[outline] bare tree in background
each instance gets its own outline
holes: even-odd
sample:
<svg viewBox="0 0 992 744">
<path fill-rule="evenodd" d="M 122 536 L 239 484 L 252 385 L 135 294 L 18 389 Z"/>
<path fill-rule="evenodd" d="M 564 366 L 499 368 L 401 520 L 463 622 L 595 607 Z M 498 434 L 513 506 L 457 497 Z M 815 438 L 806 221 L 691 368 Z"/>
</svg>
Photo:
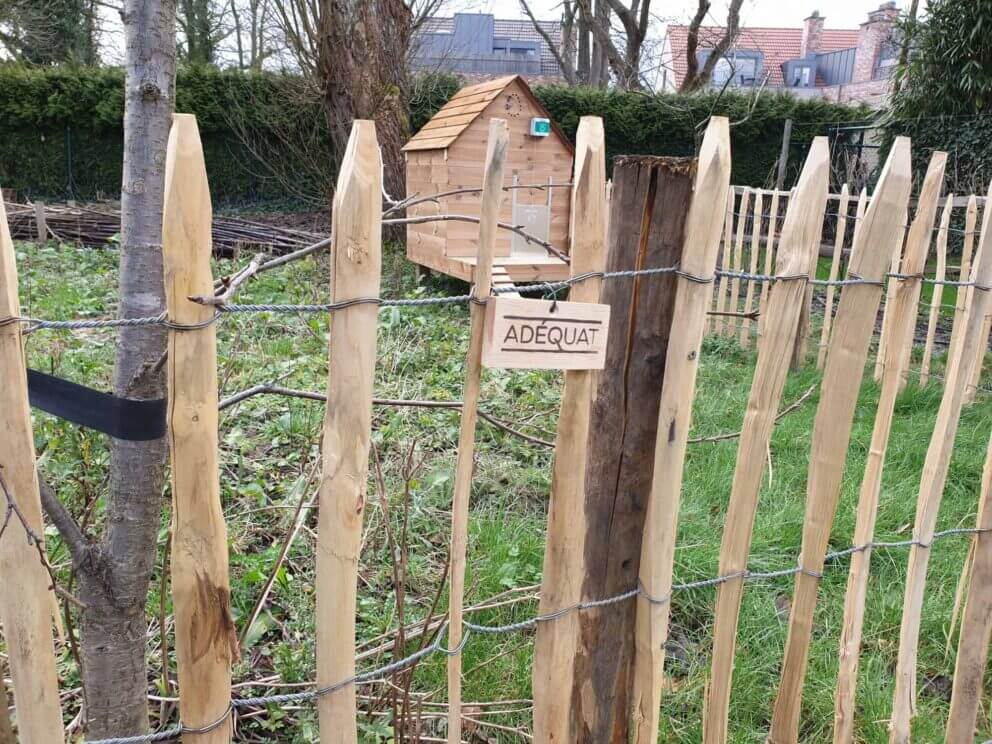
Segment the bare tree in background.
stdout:
<svg viewBox="0 0 992 744">
<path fill-rule="evenodd" d="M 41 485 L 44 508 L 69 549 L 85 608 L 82 612 L 82 670 L 88 736 L 92 738 L 142 734 L 148 731 L 146 647 L 147 636 L 146 603 L 162 515 L 166 439 L 142 442 L 112 439 L 103 533 L 98 539 L 88 539 L 49 486 Z M 161 241 L 165 154 L 175 95 L 175 0 L 125 0 L 122 16 L 125 38 L 125 110 L 119 282 L 119 316 L 125 318 L 158 315 L 164 308 L 163 271 Z M 164 376 L 156 364 L 166 351 L 166 330 L 160 326 L 123 327 L 118 337 L 114 373 L 114 394 L 133 399 L 156 399 L 165 396 Z"/>
<path fill-rule="evenodd" d="M 735 42 L 740 29 L 740 11 L 743 0 L 731 0 L 728 7 L 727 21 L 719 38 L 710 49 L 710 53 L 700 69 L 697 56 L 701 27 L 711 8 L 711 0 L 699 0 L 697 10 L 688 28 L 686 50 L 686 73 L 679 91 L 684 93 L 696 91 L 708 85 L 715 67 Z"/>
<path fill-rule="evenodd" d="M 375 119 L 385 167 L 385 188 L 394 196 L 402 194 L 405 186 L 401 146 L 409 134 L 405 101 L 407 58 L 413 31 L 423 19 L 434 14 L 443 0 L 273 0 L 277 18 L 287 44 L 301 71 L 319 84 L 336 159 L 343 156 L 353 119 Z"/>
<path fill-rule="evenodd" d="M 275 13 L 270 0 L 230 0 L 230 10 L 233 28 L 232 32 L 239 69 L 257 71 L 261 70 L 263 64 L 277 53 L 275 38 Z"/>
<path fill-rule="evenodd" d="M 624 89 L 639 90 L 644 87 L 641 69 L 645 44 L 651 21 L 650 8 L 651 0 L 630 0 L 627 6 L 622 0 L 563 0 L 562 49 L 557 49 L 549 35 L 534 15 L 527 0 L 520 0 L 521 7 L 554 55 L 563 76 L 568 83 L 604 88 L 612 81 Z M 614 28 L 614 19 L 619 23 Z"/>
</svg>

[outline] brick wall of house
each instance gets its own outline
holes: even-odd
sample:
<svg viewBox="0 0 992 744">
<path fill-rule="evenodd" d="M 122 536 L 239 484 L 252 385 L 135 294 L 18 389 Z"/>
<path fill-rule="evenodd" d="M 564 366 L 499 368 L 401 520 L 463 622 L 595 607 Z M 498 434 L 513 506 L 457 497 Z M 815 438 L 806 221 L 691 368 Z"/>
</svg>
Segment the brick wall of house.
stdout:
<svg viewBox="0 0 992 744">
<path fill-rule="evenodd" d="M 874 77 L 875 68 L 881 46 L 888 38 L 892 27 L 898 16 L 898 10 L 894 1 L 884 3 L 876 10 L 869 13 L 867 21 L 861 25 L 858 41 L 852 78 L 852 83 L 860 83 L 872 81 Z"/>
</svg>

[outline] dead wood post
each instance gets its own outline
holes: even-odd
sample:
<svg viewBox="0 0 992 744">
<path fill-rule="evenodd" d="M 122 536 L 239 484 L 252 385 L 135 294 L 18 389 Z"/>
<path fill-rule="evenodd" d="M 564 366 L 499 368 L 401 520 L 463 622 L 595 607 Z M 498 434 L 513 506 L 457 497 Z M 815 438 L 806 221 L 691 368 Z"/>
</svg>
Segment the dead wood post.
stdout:
<svg viewBox="0 0 992 744">
<path fill-rule="evenodd" d="M 981 533 L 974 536 L 970 578 L 960 632 L 953 681 L 954 681 L 945 739 L 946 744 L 971 744 L 975 741 L 977 715 L 984 687 L 983 683 L 992 628 L 992 528 L 992 439 L 990 439 L 983 471 L 976 524 Z"/>
<path fill-rule="evenodd" d="M 498 217 L 503 194 L 502 188 L 504 164 L 509 143 L 509 133 L 506 120 L 490 119 L 481 204 L 478 256 L 473 279 L 470 340 L 467 355 L 462 408 L 453 494 L 450 553 L 451 571 L 449 597 L 449 616 L 448 641 L 450 649 L 457 650 L 462 640 L 462 613 L 464 598 L 470 496 L 474 462 L 474 444 L 482 367 L 481 358 L 485 329 L 485 303 L 491 294 L 492 268 Z M 461 744 L 461 653 L 457 652 L 448 657 L 448 744 Z"/>
<path fill-rule="evenodd" d="M 962 252 L 958 277 L 959 281 L 966 281 L 970 279 L 978 211 L 976 195 L 972 194 L 968 198 L 965 217 L 965 229 L 962 246 Z M 947 359 L 946 368 L 950 368 L 951 360 L 960 356 L 960 346 L 973 292 L 973 287 L 958 287 L 957 298 Z M 966 390 L 966 403 L 968 402 Z"/>
<path fill-rule="evenodd" d="M 583 515 L 586 527 L 582 595 L 584 600 L 600 599 L 627 591 L 637 584 L 645 512 L 652 481 L 652 466 L 661 391 L 674 302 L 674 274 L 613 279 L 604 284 L 601 301 L 612 306 L 605 370 L 600 371 L 590 424 Z M 607 271 L 669 267 L 679 263 L 695 171 L 693 159 L 625 156 L 615 159 Z M 571 682 L 562 681 L 572 689 L 573 741 L 580 744 L 627 744 L 635 607 L 631 602 L 580 613 L 580 635 Z"/>
<path fill-rule="evenodd" d="M 873 540 L 882 476 L 895 406 L 909 360 L 904 351 L 911 348 L 916 325 L 916 314 L 938 200 L 944 177 L 946 153 L 936 152 L 932 157 L 920 193 L 916 214 L 908 235 L 902 264 L 905 275 L 915 278 L 899 281 L 893 297 L 889 354 L 883 365 L 882 387 L 860 490 L 854 539 L 854 545 L 867 545 Z M 849 744 L 853 739 L 856 687 L 871 552 L 869 548 L 851 555 L 839 654 L 839 668 L 835 699 L 834 744 Z"/>
<path fill-rule="evenodd" d="M 38 201 L 34 204 L 35 223 L 36 229 L 36 240 L 39 246 L 43 245 L 47 242 L 48 234 L 45 206 L 44 202 Z"/>
<path fill-rule="evenodd" d="M 208 727 L 223 722 L 204 734 L 183 734 L 184 743 L 219 744 L 231 741 L 232 728 L 229 714 L 231 663 L 237 656 L 237 640 L 230 609 L 227 533 L 219 495 L 216 339 L 214 308 L 189 301 L 192 296 L 214 294 L 210 263 L 212 210 L 202 148 L 195 117 L 189 114 L 175 114 L 167 146 L 163 219 L 163 259 L 167 312 L 172 325 L 168 335 L 168 433 L 170 445 L 174 535 L 171 563 L 181 720 L 190 728 Z"/>
<path fill-rule="evenodd" d="M 849 195 L 848 186 L 845 182 L 842 186 L 838 203 L 834 245 L 831 260 L 829 280 L 834 282 L 838 277 L 846 230 Z M 834 310 L 834 302 L 835 288 L 832 284 L 827 286 L 825 300 L 823 320 L 817 360 L 817 368 L 823 370 Z"/>
<path fill-rule="evenodd" d="M 3 629 L 14 688 L 19 734 L 23 744 L 46 744 L 64 741 L 52 629 L 53 595 L 50 588 L 51 580 L 29 535 L 28 529 L 40 539 L 44 531 L 35 461 L 34 442 L 29 406 L 21 324 L 15 251 L 8 228 L 5 205 L 0 197 L 0 382 L 0 477 L 4 486 L 0 491 L 0 523 L 7 526 L 0 530 L 0 625 Z M 8 503 L 8 493 L 15 504 Z"/>
<path fill-rule="evenodd" d="M 359 555 L 367 489 L 373 386 L 376 359 L 378 307 L 365 302 L 337 310 L 329 318 L 328 394 L 323 427 L 322 455 L 323 469 L 319 492 L 316 646 L 318 687 L 330 686 L 355 675 L 355 626 Z M 332 303 L 379 296 L 381 268 L 381 212 L 382 166 L 374 121 L 355 120 L 339 171 L 332 209 L 330 299 Z M 355 686 L 349 685 L 321 698 L 318 704 L 321 741 L 354 744 L 357 739 Z"/>
<path fill-rule="evenodd" d="M 756 274 L 758 270 L 760 249 L 760 242 L 763 206 L 763 196 L 761 191 L 756 191 L 753 211 L 750 250 L 749 273 Z M 749 315 L 753 310 L 755 284 L 754 280 L 748 280 L 746 290 L 744 306 L 744 316 L 742 320 L 739 340 L 742 348 L 750 348 L 750 343 L 751 320 Z"/>
<path fill-rule="evenodd" d="M 737 451 L 737 458 L 719 560 L 719 575 L 726 576 L 742 572 L 746 569 L 759 493 L 770 439 L 788 370 L 788 360 L 794 346 L 806 283 L 802 278 L 808 275 L 819 245 L 828 189 L 829 155 L 827 138 L 819 136 L 813 140 L 794 195 L 788 202 L 776 264 L 776 275 L 795 278 L 775 283 L 771 289 L 766 307 L 766 319 Z M 740 605 L 744 584 L 742 575 L 717 586 L 712 665 L 704 712 L 703 737 L 705 744 L 723 744 L 727 737 L 727 721 Z"/>
<path fill-rule="evenodd" d="M 787 118 L 784 123 L 782 140 L 778 162 L 778 167 L 775 187 L 778 192 L 784 189 L 791 144 L 791 138 L 793 123 L 792 118 Z"/>
<path fill-rule="evenodd" d="M 581 600 L 585 525 L 583 521 L 584 478 L 592 399 L 597 373 L 593 370 L 566 370 L 557 433 L 539 612 L 543 615 L 574 605 Z M 582 117 L 577 132 L 572 197 L 570 267 L 571 277 L 604 270 L 605 263 L 605 144 L 602 120 L 598 117 Z M 578 633 L 578 617 L 573 613 L 537 627 L 533 665 L 534 737 L 538 741 L 560 744 L 568 744 L 573 740 L 570 730 L 571 689 L 561 681 L 570 679 Z M 601 280 L 591 279 L 577 284 L 570 291 L 568 300 L 578 302 L 599 302 Z"/>
<path fill-rule="evenodd" d="M 864 226 L 852 251 L 848 275 L 862 277 L 867 283 L 844 286 L 839 302 L 834 333 L 829 344 L 819 401 L 813 429 L 800 565 L 802 570 L 796 577 L 780 684 L 768 739 L 768 744 L 795 744 L 798 740 L 799 711 L 818 587 L 840 490 L 861 380 L 868 355 L 882 292 L 882 284 L 893 244 L 901 248 L 903 235 L 902 226 L 911 186 L 910 143 L 906 137 L 896 138 L 879 180 L 876 195 L 866 213 Z"/>
<path fill-rule="evenodd" d="M 934 532 L 958 425 L 969 372 L 983 355 L 985 339 L 983 335 L 986 317 L 992 308 L 992 291 L 979 291 L 974 293 L 972 306 L 962 340 L 960 360 L 954 360 L 947 373 L 944 391 L 922 472 L 913 536 L 919 542 L 910 548 L 896 672 L 890 739 L 891 744 L 909 744 L 911 719 L 915 709 L 916 669 L 919 634 L 931 540 Z M 992 209 L 986 209 L 983 215 L 981 233 L 972 275 L 977 284 L 984 287 L 992 284 Z M 992 188 L 987 196 L 992 201 Z"/>
<path fill-rule="evenodd" d="M 935 337 L 941 309 L 941 303 L 943 295 L 943 286 L 940 282 L 944 281 L 946 273 L 947 242 L 953 203 L 953 194 L 948 194 L 942 215 L 936 243 L 937 261 L 935 276 L 936 283 L 933 288 L 929 311 L 926 337 L 919 378 L 919 386 L 925 386 L 929 379 L 930 369 L 934 348 Z"/>
<path fill-rule="evenodd" d="M 653 601 L 639 595 L 637 603 L 632 709 L 633 740 L 637 744 L 654 744 L 658 741 L 660 701 L 664 676 L 663 669 L 668 626 L 675 545 L 685 457 L 707 306 L 712 284 L 701 280 L 713 277 L 720 238 L 722 217 L 715 205 L 722 204 L 729 188 L 730 166 L 729 121 L 723 117 L 712 117 L 700 148 L 694 192 L 687 222 L 680 266 L 685 273 L 677 281 L 672 332 L 666 355 L 665 372 L 659 409 L 658 431 L 666 433 L 655 442 L 653 477 L 642 543 L 639 573 L 640 585 Z M 752 249 L 757 256 L 756 239 Z"/>
</svg>

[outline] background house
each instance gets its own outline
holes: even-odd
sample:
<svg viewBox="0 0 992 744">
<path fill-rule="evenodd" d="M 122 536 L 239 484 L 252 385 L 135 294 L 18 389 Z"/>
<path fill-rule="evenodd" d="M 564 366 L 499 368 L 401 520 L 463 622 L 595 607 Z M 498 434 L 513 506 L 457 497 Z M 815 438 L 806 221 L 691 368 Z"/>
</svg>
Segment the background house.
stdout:
<svg viewBox="0 0 992 744">
<path fill-rule="evenodd" d="M 410 64 L 414 70 L 455 72 L 471 80 L 486 80 L 514 74 L 524 75 L 532 82 L 559 82 L 563 80 L 560 69 L 548 44 L 529 19 L 496 19 L 492 14 L 478 13 L 458 13 L 451 17 L 428 17 L 415 33 L 412 41 Z M 559 50 L 562 43 L 562 27 L 559 21 L 538 21 L 540 27 Z"/>
<path fill-rule="evenodd" d="M 889 89 L 889 80 L 898 56 L 899 47 L 894 25 L 899 13 L 895 2 L 886 2 L 871 12 L 859 29 L 825 29 L 825 18 L 814 10 L 801 28 L 742 27 L 730 50 L 716 65 L 711 83 L 712 87 L 760 87 L 783 90 L 803 97 L 822 97 L 839 102 L 862 102 L 876 106 L 883 105 Z M 677 90 L 686 74 L 686 47 L 688 26 L 670 24 L 663 52 L 664 75 L 662 89 Z M 721 27 L 701 27 L 697 57 L 701 66 L 724 31 Z"/>
</svg>

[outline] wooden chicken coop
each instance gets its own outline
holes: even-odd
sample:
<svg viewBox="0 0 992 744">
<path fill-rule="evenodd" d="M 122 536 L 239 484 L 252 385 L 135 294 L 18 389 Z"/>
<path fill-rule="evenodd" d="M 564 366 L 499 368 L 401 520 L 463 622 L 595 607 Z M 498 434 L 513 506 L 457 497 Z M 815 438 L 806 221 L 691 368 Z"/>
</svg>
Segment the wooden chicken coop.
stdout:
<svg viewBox="0 0 992 744">
<path fill-rule="evenodd" d="M 510 140 L 504 171 L 504 186 L 541 186 L 545 188 L 516 188 L 505 191 L 499 221 L 520 226 L 529 234 L 547 241 L 562 253 L 567 252 L 571 194 L 569 187 L 574 149 L 520 76 L 510 76 L 463 88 L 405 145 L 407 196 L 441 194 L 462 189 L 481 189 L 487 144 L 488 120 L 499 117 L 508 121 Z M 407 228 L 407 258 L 420 265 L 470 282 L 477 253 L 478 223 L 448 220 L 411 224 Z M 512 231 L 498 231 L 493 282 L 547 281 L 568 278 L 568 265 L 541 246 Z M 409 207 L 408 216 L 442 214 L 480 216 L 480 192 L 455 194 Z"/>
</svg>

